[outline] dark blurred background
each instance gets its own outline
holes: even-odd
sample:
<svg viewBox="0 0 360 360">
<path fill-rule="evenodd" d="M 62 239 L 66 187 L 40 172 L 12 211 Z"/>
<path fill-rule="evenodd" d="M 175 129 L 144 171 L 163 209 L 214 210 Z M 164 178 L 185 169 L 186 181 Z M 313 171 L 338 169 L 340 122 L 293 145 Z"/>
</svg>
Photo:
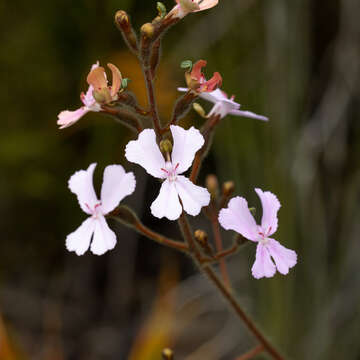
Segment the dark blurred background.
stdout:
<svg viewBox="0 0 360 360">
<path fill-rule="evenodd" d="M 85 217 L 67 186 L 67 180 L 74 171 L 85 168 L 92 162 L 98 163 L 94 181 L 99 190 L 103 168 L 110 163 L 120 163 L 137 175 L 137 191 L 124 202 L 133 207 L 145 223 L 154 229 L 178 239 L 180 235 L 175 222 L 160 221 L 151 216 L 148 208 L 158 192 L 158 184 L 124 159 L 124 146 L 133 137 L 131 132 L 99 114 L 90 114 L 68 129 L 59 131 L 56 122 L 58 111 L 80 107 L 79 92 L 87 89 L 86 76 L 92 63 L 110 61 L 119 67 L 123 75 L 132 79 L 130 86 L 145 106 L 144 87 L 136 58 L 128 52 L 113 22 L 115 10 L 127 10 L 137 28 L 156 15 L 156 1 L 124 0 L 38 0 L 33 2 L 2 0 L 0 4 L 0 67 L 1 71 L 0 194 L 0 359 L 85 360 L 109 360 L 118 359 L 147 360 L 160 359 L 161 349 L 166 346 L 174 347 L 178 360 L 232 360 L 255 344 L 242 325 L 237 321 L 188 259 L 114 224 L 118 234 L 118 244 L 114 250 L 100 257 L 88 253 L 80 258 L 65 250 L 65 238 Z M 177 97 L 176 87 L 185 85 L 179 64 L 183 59 L 208 59 L 207 72 L 219 71 L 224 77 L 223 88 L 247 109 L 269 116 L 270 123 L 228 116 L 219 127 L 212 150 L 205 163 L 200 179 L 202 184 L 207 173 L 217 173 L 220 182 L 232 179 L 236 184 L 236 194 L 244 196 L 258 209 L 259 203 L 253 189 L 258 186 L 276 193 L 282 204 L 276 238 L 299 254 L 299 264 L 287 275 L 259 281 L 251 277 L 250 270 L 255 254 L 255 246 L 250 246 L 228 262 L 231 278 L 240 300 L 288 359 L 360 359 L 360 226 L 359 221 L 360 91 L 360 1 L 353 0 L 220 0 L 220 4 L 210 11 L 189 15 L 165 36 L 162 62 L 156 83 L 163 121 L 171 114 L 172 104 Z M 181 124 L 201 126 L 202 120 L 192 111 Z M 208 229 L 207 221 L 200 219 L 193 226 Z M 232 232 L 223 232 L 226 244 L 231 244 Z M 169 10 L 174 5 L 172 0 L 163 0 Z"/>
</svg>

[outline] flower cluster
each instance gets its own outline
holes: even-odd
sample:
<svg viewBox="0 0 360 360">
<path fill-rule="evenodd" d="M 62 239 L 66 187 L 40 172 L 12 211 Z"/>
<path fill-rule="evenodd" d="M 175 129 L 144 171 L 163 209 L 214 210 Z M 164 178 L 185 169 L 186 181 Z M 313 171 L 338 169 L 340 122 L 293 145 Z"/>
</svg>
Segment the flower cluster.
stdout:
<svg viewBox="0 0 360 360">
<path fill-rule="evenodd" d="M 153 88 L 153 78 L 155 73 L 161 35 L 169 26 L 190 13 L 212 8 L 217 4 L 219 0 L 176 0 L 176 5 L 168 14 L 164 14 L 164 8 L 161 3 L 158 17 L 147 27 L 152 27 L 142 42 L 138 42 L 126 13 L 122 11 L 119 28 L 132 51 L 137 52 L 144 71 L 149 100 L 149 110 L 141 110 L 133 95 L 128 93 L 119 69 L 114 64 L 107 64 L 112 73 L 112 84 L 108 83 L 105 69 L 97 63 L 93 65 L 87 77 L 89 87 L 86 93 L 80 96 L 83 106 L 74 111 L 62 111 L 58 116 L 58 124 L 62 129 L 72 125 L 88 112 L 104 112 L 118 119 L 125 114 L 118 109 L 130 106 L 128 116 L 137 119 L 141 116 L 150 116 L 153 122 L 153 128 L 135 127 L 137 138 L 128 142 L 125 148 L 125 158 L 130 162 L 141 166 L 148 174 L 161 182 L 159 194 L 149 208 L 154 217 L 175 220 L 181 219 L 186 213 L 192 216 L 198 216 L 203 208 L 209 208 L 213 196 L 206 187 L 196 185 L 197 173 L 211 143 L 212 133 L 221 120 L 228 115 L 242 116 L 267 121 L 267 117 L 248 111 L 240 110 L 240 104 L 234 101 L 234 96 L 229 97 L 221 89 L 223 77 L 216 71 L 208 81 L 202 71 L 207 64 L 206 60 L 199 60 L 188 68 L 185 74 L 187 88 L 177 88 L 180 92 L 187 92 L 177 105 L 174 117 L 163 128 L 158 117 Z M 136 181 L 133 173 L 127 173 L 121 165 L 110 165 L 105 168 L 100 198 L 96 195 L 93 185 L 94 162 L 85 170 L 81 170 L 72 175 L 68 183 L 70 189 L 77 197 L 81 208 L 89 217 L 72 233 L 66 237 L 66 248 L 82 256 L 89 248 L 93 254 L 101 255 L 116 246 L 116 236 L 107 223 L 106 217 L 116 211 L 120 202 L 135 191 Z M 252 273 L 255 278 L 272 277 L 277 271 L 285 276 L 298 260 L 295 251 L 286 248 L 271 237 L 276 231 L 278 226 L 277 214 L 281 204 L 272 192 L 255 189 L 261 201 L 263 210 L 261 225 L 257 225 L 245 199 L 237 196 L 224 203 L 224 208 L 218 210 L 218 223 L 226 230 L 233 230 L 248 240 L 257 243 L 256 259 L 252 267 Z M 197 97 L 211 102 L 215 105 L 206 116 L 207 120 L 201 130 L 192 127 L 185 129 L 178 125 L 178 121 Z M 133 224 L 136 215 L 130 215 Z M 191 169 L 190 176 L 183 175 Z"/>
</svg>

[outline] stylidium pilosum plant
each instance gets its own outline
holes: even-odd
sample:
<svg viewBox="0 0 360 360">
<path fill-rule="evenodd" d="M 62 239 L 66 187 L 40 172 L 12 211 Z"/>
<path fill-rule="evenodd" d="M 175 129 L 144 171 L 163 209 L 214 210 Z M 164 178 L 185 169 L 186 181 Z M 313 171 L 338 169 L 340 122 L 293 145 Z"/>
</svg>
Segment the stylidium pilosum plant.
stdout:
<svg viewBox="0 0 360 360">
<path fill-rule="evenodd" d="M 81 94 L 82 107 L 74 111 L 62 111 L 58 116 L 58 124 L 61 129 L 71 126 L 88 112 L 99 112 L 127 127 L 134 133 L 134 138 L 125 147 L 123 160 L 140 165 L 149 175 L 159 180 L 159 194 L 150 204 L 146 204 L 154 217 L 178 221 L 182 240 L 173 240 L 146 227 L 131 208 L 118 203 L 135 191 L 135 176 L 118 164 L 105 167 L 100 197 L 96 195 L 92 181 L 95 163 L 71 176 L 68 184 L 70 189 L 77 197 L 81 208 L 89 217 L 66 238 L 66 248 L 82 256 L 88 249 L 98 256 L 116 247 L 116 235 L 106 222 L 109 217 L 158 243 L 188 255 L 201 272 L 207 277 L 221 296 L 256 339 L 258 343 L 256 347 L 239 358 L 250 359 L 263 351 L 273 359 L 284 359 L 280 353 L 257 326 L 237 301 L 226 266 L 226 258 L 235 255 L 244 244 L 253 242 L 257 244 L 255 263 L 249 269 L 255 279 L 274 277 L 276 271 L 285 276 L 297 261 L 297 254 L 272 238 L 278 227 L 277 213 L 281 204 L 272 192 L 255 189 L 261 201 L 263 211 L 261 224 L 257 225 L 246 200 L 238 195 L 230 200 L 235 190 L 233 180 L 224 183 L 220 192 L 216 175 L 207 175 L 204 187 L 196 183 L 203 161 L 211 146 L 216 129 L 227 115 L 241 116 L 267 121 L 267 117 L 247 111 L 240 110 L 240 104 L 236 103 L 233 96 L 229 98 L 222 89 L 222 76 L 217 72 L 207 81 L 202 69 L 208 64 L 204 59 L 193 63 L 188 60 L 181 63 L 187 88 L 177 88 L 184 93 L 175 103 L 172 113 L 165 122 L 160 119 L 154 85 L 154 81 L 159 63 L 162 38 L 168 30 L 188 14 L 210 9 L 218 4 L 218 0 L 176 0 L 173 8 L 168 13 L 163 3 L 158 2 L 156 6 L 158 13 L 151 22 L 145 23 L 138 34 L 132 26 L 129 15 L 121 9 L 115 15 L 115 23 L 129 48 L 137 58 L 142 69 L 147 92 L 148 104 L 147 108 L 140 107 L 135 95 L 127 89 L 128 79 L 123 78 L 119 69 L 114 64 L 108 64 L 113 79 L 109 82 L 104 68 L 97 63 L 93 65 L 87 79 L 89 87 L 86 93 Z M 193 106 L 205 120 L 200 130 L 192 126 L 184 128 L 178 123 Z M 187 216 L 204 216 L 208 219 L 214 234 L 211 238 L 203 229 L 192 230 Z M 221 226 L 227 230 L 233 230 L 238 234 L 231 247 L 223 248 Z M 195 101 L 200 98 L 212 102 L 213 107 L 208 114 Z"/>
</svg>

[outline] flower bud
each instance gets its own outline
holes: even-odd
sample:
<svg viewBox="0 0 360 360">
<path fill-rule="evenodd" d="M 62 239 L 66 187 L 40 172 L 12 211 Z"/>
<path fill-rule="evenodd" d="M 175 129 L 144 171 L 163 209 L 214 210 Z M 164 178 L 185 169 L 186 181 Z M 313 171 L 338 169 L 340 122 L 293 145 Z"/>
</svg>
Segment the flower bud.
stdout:
<svg viewBox="0 0 360 360">
<path fill-rule="evenodd" d="M 125 41 L 131 50 L 135 52 L 136 53 L 138 49 L 137 38 L 137 37 L 131 25 L 130 20 L 128 15 L 125 11 L 121 10 L 120 10 L 116 12 L 115 17 L 115 23 L 117 27 L 121 32 Z"/>
<path fill-rule="evenodd" d="M 153 25 L 150 23 L 144 23 L 146 24 L 142 25 L 141 29 L 140 29 L 142 34 L 145 36 L 150 39 L 153 37 L 155 29 Z"/>
<path fill-rule="evenodd" d="M 211 195 L 212 199 L 215 199 L 218 195 L 218 189 L 219 185 L 218 184 L 218 180 L 216 176 L 212 174 L 211 174 L 206 177 L 206 186 L 208 190 Z"/>
<path fill-rule="evenodd" d="M 128 14 L 123 10 L 120 10 L 116 12 L 115 17 L 115 21 L 119 26 L 124 27 L 130 26 L 130 23 Z"/>
<path fill-rule="evenodd" d="M 167 12 L 165 5 L 161 2 L 157 2 L 157 8 L 159 15 L 160 18 L 162 19 L 166 16 Z"/>
<path fill-rule="evenodd" d="M 202 230 L 199 229 L 194 232 L 194 236 L 196 240 L 201 246 L 205 246 L 207 244 L 208 240 L 208 236 L 206 232 Z"/>
<path fill-rule="evenodd" d="M 206 118 L 206 114 L 205 111 L 202 106 L 198 103 L 193 103 L 193 108 L 198 114 L 199 115 L 204 118 Z"/>
<path fill-rule="evenodd" d="M 173 360 L 174 358 L 174 354 L 172 350 L 168 348 L 165 348 L 162 352 L 162 356 L 163 360 Z"/>
<path fill-rule="evenodd" d="M 166 139 L 160 142 L 160 149 L 162 153 L 169 154 L 172 152 L 172 144 L 170 140 Z"/>
<path fill-rule="evenodd" d="M 231 196 L 235 188 L 235 185 L 233 181 L 228 181 L 224 183 L 222 187 L 223 195 L 227 197 Z"/>
</svg>

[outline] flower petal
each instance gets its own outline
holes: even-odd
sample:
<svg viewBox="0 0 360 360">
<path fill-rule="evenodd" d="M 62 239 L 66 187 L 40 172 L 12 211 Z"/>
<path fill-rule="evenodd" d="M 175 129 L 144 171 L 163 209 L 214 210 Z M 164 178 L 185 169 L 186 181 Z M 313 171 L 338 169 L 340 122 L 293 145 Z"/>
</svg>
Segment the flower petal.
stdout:
<svg viewBox="0 0 360 360">
<path fill-rule="evenodd" d="M 209 92 L 204 92 L 199 94 L 200 98 L 202 98 L 208 101 L 215 103 L 219 101 L 227 100 L 227 98 L 222 91 L 218 88 L 213 91 Z"/>
<path fill-rule="evenodd" d="M 192 183 L 189 179 L 184 176 L 177 176 L 175 183 L 176 188 L 181 199 L 184 210 L 190 215 L 195 216 L 199 214 L 203 206 L 207 206 L 210 201 L 210 195 L 207 189 L 196 185 Z"/>
<path fill-rule="evenodd" d="M 177 190 L 175 186 L 175 182 L 169 182 L 169 180 L 165 180 L 162 184 L 158 197 L 154 201 L 151 206 L 151 211 L 153 215 L 158 218 L 166 217 L 170 220 L 174 220 L 178 219 L 182 212 L 182 208 L 179 199 Z"/>
<path fill-rule="evenodd" d="M 98 66 L 98 67 L 93 68 L 90 72 L 87 77 L 87 81 L 89 85 L 94 86 L 92 87 L 96 90 L 100 90 L 104 88 L 107 88 L 107 82 L 105 70 L 103 67 Z"/>
<path fill-rule="evenodd" d="M 117 242 L 115 233 L 110 229 L 104 217 L 100 215 L 94 220 L 95 224 L 95 228 L 94 235 L 90 250 L 91 250 L 93 254 L 97 255 L 101 255 L 105 253 L 105 252 L 114 248 Z"/>
<path fill-rule="evenodd" d="M 136 182 L 133 172 L 126 173 L 124 169 L 121 165 L 110 165 L 105 168 L 103 178 L 103 182 L 101 192 L 101 200 L 102 204 L 101 208 L 104 215 L 108 213 L 114 209 L 119 203 L 123 198 L 131 194 L 135 189 Z"/>
<path fill-rule="evenodd" d="M 250 240 L 255 241 L 259 238 L 258 233 L 258 228 L 256 223 L 248 207 L 248 203 L 244 198 L 240 197 L 236 197 L 231 199 L 228 205 L 228 208 L 222 209 L 219 214 L 219 221 L 223 228 L 227 230 L 231 229 L 239 233 L 246 238 Z"/>
<path fill-rule="evenodd" d="M 273 239 L 269 238 L 266 245 L 268 249 L 270 254 L 274 260 L 278 271 L 284 275 L 288 274 L 290 268 L 294 267 L 297 262 L 297 256 L 296 252 L 283 246 L 277 241 Z"/>
<path fill-rule="evenodd" d="M 58 118 L 57 124 L 60 125 L 60 129 L 63 129 L 72 125 L 77 122 L 80 118 L 90 111 L 90 110 L 85 107 L 82 107 L 74 111 L 70 111 L 66 110 L 59 113 Z"/>
<path fill-rule="evenodd" d="M 207 61 L 203 60 L 199 60 L 193 65 L 191 73 L 191 77 L 192 79 L 200 81 L 203 77 L 202 68 L 206 66 L 207 65 Z"/>
<path fill-rule="evenodd" d="M 195 12 L 199 11 L 203 11 L 204 10 L 209 9 L 217 5 L 218 4 L 218 0 L 205 0 L 200 3 L 200 8 L 199 10 L 195 10 Z M 199 3 L 199 0 L 197 2 Z"/>
<path fill-rule="evenodd" d="M 257 279 L 264 277 L 270 278 L 270 277 L 274 276 L 275 272 L 276 272 L 276 268 L 274 264 L 271 259 L 269 252 L 266 246 L 261 243 L 258 243 L 256 251 L 256 259 L 252 267 L 252 272 L 253 276 Z"/>
<path fill-rule="evenodd" d="M 200 89 L 198 89 L 198 91 L 203 92 L 211 92 L 215 90 L 222 85 L 222 78 L 219 72 L 215 72 L 213 75 L 213 77 L 207 81 L 205 83 L 201 84 Z"/>
<path fill-rule="evenodd" d="M 171 125 L 170 128 L 172 134 L 173 140 L 173 147 L 171 160 L 173 165 L 176 166 L 178 163 L 177 173 L 180 174 L 186 171 L 191 165 L 194 159 L 196 152 L 202 147 L 204 143 L 204 139 L 199 130 L 192 127 L 190 129 L 186 130 L 179 126 Z"/>
<path fill-rule="evenodd" d="M 111 92 L 110 92 L 112 97 L 116 96 L 120 89 L 122 84 L 122 76 L 120 70 L 114 65 L 110 63 L 107 64 L 107 65 L 110 69 L 112 72 L 112 81 Z"/>
<path fill-rule="evenodd" d="M 129 142 L 126 147 L 125 152 L 125 156 L 128 161 L 135 163 L 141 166 L 145 169 L 147 173 L 155 177 L 160 178 L 165 178 L 166 176 L 165 172 L 160 169 L 165 168 L 165 160 L 156 142 L 156 136 L 154 130 L 150 129 L 144 129 L 139 135 L 138 139 Z"/>
<path fill-rule="evenodd" d="M 87 170 L 82 170 L 78 171 L 71 176 L 68 182 L 68 185 L 71 191 L 72 192 L 77 195 L 78 200 L 81 208 L 84 212 L 88 214 L 92 214 L 91 210 L 99 202 L 96 195 L 93 185 L 93 173 L 96 167 L 96 163 L 94 163 L 89 166 Z"/>
<path fill-rule="evenodd" d="M 281 206 L 279 201 L 276 196 L 272 193 L 268 191 L 263 192 L 261 189 L 257 188 L 255 190 L 261 200 L 263 211 L 261 226 L 263 230 L 266 237 L 270 236 L 277 231 L 278 223 L 277 213 Z"/>
<path fill-rule="evenodd" d="M 79 256 L 84 254 L 88 249 L 90 244 L 91 238 L 95 229 L 95 223 L 94 218 L 90 217 L 81 224 L 79 228 L 67 236 L 66 241 L 66 247 L 68 251 L 73 251 Z"/>
<path fill-rule="evenodd" d="M 235 109 L 230 112 L 231 115 L 240 116 L 256 119 L 264 121 L 268 121 L 269 120 L 268 117 L 267 117 L 260 115 L 254 113 L 250 111 L 243 111 L 241 110 Z"/>
</svg>

